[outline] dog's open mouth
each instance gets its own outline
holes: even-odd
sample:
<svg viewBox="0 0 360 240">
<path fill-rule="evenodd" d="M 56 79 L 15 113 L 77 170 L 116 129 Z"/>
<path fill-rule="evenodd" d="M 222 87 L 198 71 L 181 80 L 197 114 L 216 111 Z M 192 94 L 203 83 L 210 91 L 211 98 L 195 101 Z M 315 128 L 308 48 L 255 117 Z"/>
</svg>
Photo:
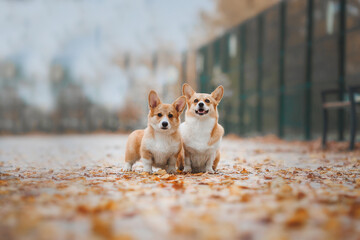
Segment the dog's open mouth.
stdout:
<svg viewBox="0 0 360 240">
<path fill-rule="evenodd" d="M 169 128 L 167 127 L 161 127 L 162 130 L 167 130 Z"/>
<path fill-rule="evenodd" d="M 199 115 L 204 115 L 208 113 L 209 111 L 210 110 L 201 109 L 197 109 L 199 110 L 195 110 L 195 113 Z"/>
</svg>

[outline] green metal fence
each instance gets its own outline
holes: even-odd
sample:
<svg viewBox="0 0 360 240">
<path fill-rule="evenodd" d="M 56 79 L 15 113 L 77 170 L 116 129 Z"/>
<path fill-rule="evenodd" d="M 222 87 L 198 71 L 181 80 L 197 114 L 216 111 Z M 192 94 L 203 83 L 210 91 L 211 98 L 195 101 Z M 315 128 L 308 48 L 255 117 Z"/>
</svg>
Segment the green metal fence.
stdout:
<svg viewBox="0 0 360 240">
<path fill-rule="evenodd" d="M 360 2 L 356 0 L 286 0 L 229 30 L 221 36 L 199 49 L 197 53 L 199 59 L 198 84 L 201 92 L 210 92 L 220 83 L 224 84 L 226 93 L 220 107 L 221 121 L 227 133 L 235 133 L 247 136 L 258 134 L 276 134 L 281 137 L 307 139 L 311 139 L 319 136 L 322 129 L 322 115 L 320 97 L 320 92 L 325 89 L 334 88 L 342 89 L 342 93 L 336 98 L 341 99 L 348 85 L 360 84 Z M 331 112 L 329 131 L 342 141 L 348 129 L 348 113 L 340 110 Z M 220 69 L 223 77 L 219 79 L 215 69 Z"/>
</svg>

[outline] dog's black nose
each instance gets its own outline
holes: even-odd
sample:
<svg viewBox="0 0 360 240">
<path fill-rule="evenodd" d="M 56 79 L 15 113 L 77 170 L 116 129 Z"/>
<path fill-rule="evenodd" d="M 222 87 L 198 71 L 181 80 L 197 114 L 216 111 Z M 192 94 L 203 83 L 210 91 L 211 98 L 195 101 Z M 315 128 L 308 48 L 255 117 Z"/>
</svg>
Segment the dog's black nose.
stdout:
<svg viewBox="0 0 360 240">
<path fill-rule="evenodd" d="M 165 127 L 169 126 L 168 125 L 168 122 L 162 122 L 162 126 Z"/>
<path fill-rule="evenodd" d="M 202 103 L 201 101 L 198 105 L 200 106 L 198 107 L 203 107 L 204 105 L 203 101 Z"/>
</svg>

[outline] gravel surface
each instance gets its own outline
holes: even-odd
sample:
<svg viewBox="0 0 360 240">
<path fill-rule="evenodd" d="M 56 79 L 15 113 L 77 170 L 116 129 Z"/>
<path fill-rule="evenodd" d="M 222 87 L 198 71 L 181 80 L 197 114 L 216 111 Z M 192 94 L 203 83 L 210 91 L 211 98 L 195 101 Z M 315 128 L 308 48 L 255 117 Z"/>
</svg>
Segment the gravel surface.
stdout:
<svg viewBox="0 0 360 240">
<path fill-rule="evenodd" d="M 182 174 L 170 175 L 160 169 L 152 175 L 142 173 L 142 163 L 136 163 L 134 172 L 122 172 L 127 135 L 66 135 L 62 136 L 8 136 L 0 138 L 0 231 L 0 239 L 247 239 L 360 239 L 360 151 L 350 152 L 342 150 L 333 144 L 330 151 L 319 151 L 318 142 L 307 143 L 299 142 L 290 143 L 271 137 L 248 139 L 241 139 L 234 137 L 225 138 L 222 143 L 221 160 L 216 174 Z"/>
</svg>

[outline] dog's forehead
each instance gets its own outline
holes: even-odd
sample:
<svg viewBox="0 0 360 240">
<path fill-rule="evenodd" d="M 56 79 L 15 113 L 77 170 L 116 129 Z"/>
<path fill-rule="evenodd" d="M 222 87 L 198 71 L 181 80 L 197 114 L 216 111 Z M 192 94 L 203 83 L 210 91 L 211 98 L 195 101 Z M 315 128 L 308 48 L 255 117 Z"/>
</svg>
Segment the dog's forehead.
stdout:
<svg viewBox="0 0 360 240">
<path fill-rule="evenodd" d="M 158 107 L 158 111 L 165 112 L 169 112 L 174 110 L 172 105 L 170 104 L 162 104 Z"/>
<path fill-rule="evenodd" d="M 193 95 L 193 98 L 196 99 L 197 98 L 198 99 L 202 99 L 211 98 L 211 95 L 210 94 L 202 93 L 197 93 Z"/>
<path fill-rule="evenodd" d="M 201 93 L 200 95 L 199 93 L 200 98 L 206 98 L 210 96 L 210 94 Z"/>
</svg>

